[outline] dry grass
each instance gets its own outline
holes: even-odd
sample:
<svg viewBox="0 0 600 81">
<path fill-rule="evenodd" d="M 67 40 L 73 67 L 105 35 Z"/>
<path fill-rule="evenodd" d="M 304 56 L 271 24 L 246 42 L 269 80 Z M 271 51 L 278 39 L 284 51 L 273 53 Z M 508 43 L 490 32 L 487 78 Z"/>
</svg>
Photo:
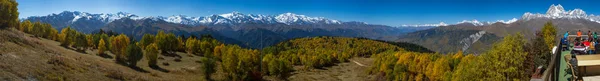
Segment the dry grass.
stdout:
<svg viewBox="0 0 600 81">
<path fill-rule="evenodd" d="M 370 75 L 366 73 L 370 65 L 374 61 L 370 58 L 356 57 L 349 60 L 355 61 L 357 62 L 358 63 L 349 62 L 339 63 L 333 66 L 329 67 L 325 67 L 322 69 L 307 69 L 303 67 L 305 66 L 294 66 L 294 67 L 297 71 L 292 72 L 290 76 L 284 79 L 281 79 L 274 76 L 268 76 L 264 77 L 265 79 L 275 81 L 282 81 L 286 80 L 293 81 L 374 81 L 375 79 L 375 75 Z M 362 66 L 358 64 L 356 64 L 359 63 L 364 65 L 366 66 Z"/>
<path fill-rule="evenodd" d="M 188 54 L 178 52 L 174 54 L 181 56 L 181 57 L 158 56 L 163 59 L 158 59 L 159 68 L 149 68 L 147 59 L 143 59 L 137 63 L 137 69 L 115 63 L 114 55 L 109 52 L 102 56 L 97 55 L 97 50 L 87 50 L 84 52 L 79 52 L 59 46 L 60 43 L 55 41 L 41 38 L 32 37 L 31 35 L 23 33 L 13 29 L 2 29 L 0 32 L 0 81 L 42 80 L 43 81 L 107 81 L 122 80 L 145 81 L 206 81 L 203 76 L 200 70 L 200 56 L 189 56 Z M 365 74 L 367 67 L 361 66 L 351 62 L 340 63 L 335 66 L 327 67 L 323 69 L 310 69 L 300 70 L 302 66 L 295 66 L 298 71 L 292 72 L 291 76 L 285 79 L 276 78 L 275 76 L 264 76 L 266 80 L 278 81 L 282 80 L 301 81 L 337 81 L 341 80 L 346 81 L 358 81 L 373 80 L 374 76 Z M 217 72 L 210 77 L 217 81 L 227 80 L 221 66 L 216 66 Z M 351 59 L 367 66 L 373 61 L 369 58 L 355 58 Z M 169 63 L 168 66 L 162 65 L 162 63 Z M 220 65 L 219 61 L 216 65 Z"/>
<path fill-rule="evenodd" d="M 110 81 L 114 80 L 155 81 L 194 81 L 203 80 L 202 74 L 198 72 L 200 64 L 194 61 L 199 60 L 200 56 L 190 57 L 186 56 L 182 57 L 180 62 L 175 62 L 173 57 L 160 56 L 166 59 L 163 60 L 159 60 L 159 63 L 167 62 L 171 64 L 170 66 L 166 66 L 158 65 L 164 70 L 171 71 L 169 72 L 160 71 L 148 67 L 147 60 L 144 59 L 139 62 L 137 66 L 142 68 L 138 70 L 115 63 L 114 58 L 106 58 L 96 55 L 97 50 L 88 50 L 84 53 L 79 52 L 59 46 L 58 42 L 41 38 L 31 37 L 31 35 L 23 33 L 13 29 L 2 29 L 0 32 L 0 80 L 16 81 L 25 80 L 43 80 L 58 81 L 65 80 L 69 81 L 73 80 L 78 81 Z M 176 53 L 183 56 L 184 53 Z M 107 55 L 115 57 L 109 53 Z M 145 71 L 145 72 L 138 71 L 140 70 Z"/>
</svg>

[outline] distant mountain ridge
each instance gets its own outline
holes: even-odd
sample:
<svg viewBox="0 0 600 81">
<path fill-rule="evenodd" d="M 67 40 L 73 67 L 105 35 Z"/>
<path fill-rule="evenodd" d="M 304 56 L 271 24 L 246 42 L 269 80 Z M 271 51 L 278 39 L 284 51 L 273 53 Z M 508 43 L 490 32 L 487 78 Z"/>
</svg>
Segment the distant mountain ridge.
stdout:
<svg viewBox="0 0 600 81">
<path fill-rule="evenodd" d="M 415 43 L 437 52 L 444 53 L 452 53 L 460 50 L 467 53 L 481 54 L 491 47 L 492 44 L 503 37 L 509 34 L 514 34 L 518 32 L 522 33 L 527 38 L 533 38 L 536 31 L 540 30 L 546 22 L 552 22 L 557 29 L 559 34 L 564 34 L 567 30 L 572 32 L 580 30 L 584 31 L 600 32 L 600 22 L 598 21 L 600 17 L 592 14 L 587 14 L 582 9 L 564 10 L 563 6 L 559 4 L 557 5 L 552 4 L 545 14 L 533 14 L 529 12 L 524 13 L 520 19 L 512 19 L 508 21 L 498 22 L 493 23 L 489 22 L 469 21 L 462 21 L 467 23 L 456 24 L 438 27 L 430 29 L 422 30 L 402 35 L 395 41 Z"/>
<path fill-rule="evenodd" d="M 86 12 L 72 11 L 66 11 L 56 14 L 52 14 L 45 16 L 32 16 L 21 20 L 38 21 L 48 23 L 59 29 L 69 26 L 79 31 L 86 33 L 91 33 L 103 29 L 108 31 L 112 31 L 129 35 L 139 39 L 145 33 L 153 34 L 159 31 L 173 32 L 178 35 L 185 36 L 189 36 L 203 34 L 209 34 L 217 37 L 216 38 L 227 43 L 239 44 L 245 46 L 256 48 L 260 48 L 272 45 L 278 42 L 294 38 L 322 36 L 364 37 L 372 39 L 389 40 L 397 39 L 397 36 L 410 32 L 437 27 L 438 26 L 416 27 L 396 27 L 384 25 L 369 24 L 362 22 L 351 21 L 347 22 L 319 17 L 312 17 L 290 13 L 285 13 L 277 15 L 263 15 L 245 14 L 237 12 L 216 15 L 212 15 L 201 17 L 192 17 L 181 15 L 176 15 L 168 17 L 157 16 L 141 17 L 134 14 L 123 12 L 119 12 L 115 14 L 91 14 Z"/>
</svg>

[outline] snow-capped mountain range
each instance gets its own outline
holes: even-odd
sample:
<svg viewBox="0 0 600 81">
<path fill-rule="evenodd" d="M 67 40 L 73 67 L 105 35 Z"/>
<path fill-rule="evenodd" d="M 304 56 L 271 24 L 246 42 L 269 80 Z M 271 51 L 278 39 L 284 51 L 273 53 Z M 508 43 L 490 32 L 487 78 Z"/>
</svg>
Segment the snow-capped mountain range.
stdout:
<svg viewBox="0 0 600 81">
<path fill-rule="evenodd" d="M 70 23 L 76 22 L 79 20 L 98 20 L 104 23 L 109 23 L 115 20 L 123 18 L 127 18 L 135 20 L 148 19 L 156 20 L 157 21 L 162 20 L 168 22 L 180 24 L 191 25 L 225 25 L 229 24 L 252 23 L 275 24 L 279 23 L 289 25 L 314 24 L 341 24 L 344 22 L 337 20 L 329 19 L 322 17 L 312 17 L 290 13 L 285 13 L 277 15 L 244 14 L 236 11 L 230 13 L 220 14 L 211 15 L 202 17 L 192 17 L 184 15 L 175 15 L 167 17 L 161 16 L 157 16 L 141 17 L 134 14 L 129 13 L 125 12 L 120 12 L 113 14 L 102 13 L 100 14 L 93 14 L 85 12 L 75 11 L 65 11 L 58 14 L 54 13 L 45 17 L 57 17 L 72 16 L 73 18 Z M 518 19 L 514 18 L 508 21 L 500 20 L 493 22 L 481 22 L 477 20 L 464 20 L 460 22 L 454 24 L 469 23 L 477 26 L 493 24 L 493 23 L 500 22 L 508 24 L 513 22 Z M 397 26 L 399 27 L 429 27 L 446 26 L 452 24 L 447 24 L 442 22 L 435 24 L 427 24 L 405 25 Z M 361 22 L 359 23 L 368 24 L 365 22 Z M 40 16 L 31 16 L 34 17 L 42 17 Z"/>
<path fill-rule="evenodd" d="M 513 18 L 511 19 L 506 21 L 504 20 L 498 20 L 494 22 L 488 22 L 490 21 L 483 22 L 479 21 L 474 19 L 475 20 L 465 20 L 455 23 L 456 24 L 461 24 L 465 23 L 472 24 L 476 26 L 480 26 L 489 25 L 496 23 L 500 23 L 509 24 L 517 21 L 519 19 L 515 18 Z M 401 25 L 401 27 L 431 27 L 444 26 L 453 25 L 451 24 L 447 24 L 443 22 L 441 22 L 437 24 L 424 24 L 408 25 Z"/>
<path fill-rule="evenodd" d="M 579 9 L 577 8 L 572 10 L 566 11 L 565 10 L 562 5 L 559 4 L 557 5 L 552 4 L 545 14 L 535 13 L 535 14 L 528 12 L 525 13 L 520 19 L 527 20 L 538 18 L 555 19 L 559 18 L 576 19 L 584 19 L 600 23 L 600 16 L 596 16 L 592 14 L 588 15 L 586 12 L 581 9 Z"/>
<path fill-rule="evenodd" d="M 189 25 L 205 25 L 226 24 L 251 23 L 266 23 L 270 24 L 275 23 L 281 23 L 289 25 L 294 24 L 318 24 L 316 23 L 325 24 L 341 24 L 341 22 L 337 20 L 332 20 L 321 17 L 310 17 L 303 15 L 299 15 L 292 13 L 285 13 L 278 15 L 269 15 L 271 16 L 266 15 L 244 14 L 237 12 L 233 12 L 229 13 L 216 15 L 212 15 L 203 17 L 190 17 L 182 15 L 178 15 L 167 17 L 159 17 L 159 18 L 168 22 L 175 23 L 177 23 Z"/>
<path fill-rule="evenodd" d="M 243 14 L 238 12 L 234 12 L 216 15 L 213 15 L 201 17 L 191 17 L 183 15 L 175 15 L 167 17 L 159 16 L 155 17 L 149 16 L 151 17 L 142 17 L 129 13 L 123 12 L 119 12 L 115 14 L 108 14 L 104 13 L 98 14 L 91 14 L 86 12 L 72 11 L 74 12 L 69 11 L 65 11 L 58 14 L 51 14 L 47 16 L 73 16 L 71 23 L 84 19 L 85 20 L 99 20 L 105 23 L 109 23 L 116 20 L 123 18 L 128 18 L 136 20 L 144 19 L 163 20 L 167 22 L 182 24 L 189 25 L 207 25 L 228 24 L 251 23 L 264 23 L 268 24 L 279 23 L 290 25 L 299 24 L 341 24 L 342 22 L 338 20 L 327 19 L 323 17 L 309 17 L 304 15 L 300 15 L 292 13 L 285 13 L 277 15 L 263 15 L 247 14 Z M 35 17 L 40 17 L 38 16 L 32 16 Z"/>
<path fill-rule="evenodd" d="M 167 17 L 160 16 L 152 17 L 154 16 L 145 17 L 141 17 L 134 14 L 124 12 L 120 12 L 113 14 L 108 14 L 104 13 L 98 14 L 91 14 L 86 12 L 72 11 L 65 11 L 58 14 L 51 14 L 47 16 L 71 16 L 74 18 L 70 21 L 72 23 L 82 19 L 89 20 L 98 20 L 104 23 L 109 23 L 115 20 L 123 18 L 128 18 L 136 20 L 145 19 L 162 20 L 168 22 L 189 25 L 195 26 L 196 25 L 233 25 L 243 23 L 254 23 L 275 24 L 279 23 L 289 25 L 312 24 L 341 24 L 344 22 L 337 20 L 329 19 L 322 17 L 312 17 L 290 13 L 285 13 L 277 15 L 244 14 L 236 11 L 229 13 L 212 15 L 200 17 L 191 17 L 183 15 L 175 15 Z M 600 16 L 596 16 L 592 14 L 588 15 L 581 9 L 575 9 L 567 11 L 564 10 L 563 6 L 559 4 L 557 5 L 552 4 L 548 10 L 545 14 L 525 12 L 521 19 L 528 20 L 538 18 L 545 18 L 554 19 L 558 18 L 581 19 L 586 19 L 591 21 L 600 23 Z M 489 25 L 500 22 L 500 23 L 509 24 L 515 22 L 520 19 L 514 18 L 509 20 L 499 20 L 492 22 L 488 21 L 468 20 L 464 20 L 453 24 L 469 23 L 476 26 L 480 26 Z M 432 27 L 452 25 L 444 22 L 433 24 L 425 24 L 401 25 L 396 27 Z M 38 16 L 32 16 L 35 17 L 40 17 Z"/>
<path fill-rule="evenodd" d="M 49 16 L 56 16 L 60 17 L 65 16 L 70 16 L 75 17 L 70 21 L 72 22 L 76 22 L 76 21 L 81 19 L 92 20 L 99 20 L 103 22 L 111 22 L 118 19 L 125 18 L 137 19 L 141 19 L 144 17 L 139 17 L 136 15 L 129 13 L 123 12 L 119 12 L 115 14 L 104 14 L 106 13 L 98 14 L 91 14 L 86 12 L 72 11 L 64 11 L 64 12 L 57 14 L 56 13 L 48 15 Z M 39 16 L 31 16 L 34 17 L 41 17 Z"/>
</svg>

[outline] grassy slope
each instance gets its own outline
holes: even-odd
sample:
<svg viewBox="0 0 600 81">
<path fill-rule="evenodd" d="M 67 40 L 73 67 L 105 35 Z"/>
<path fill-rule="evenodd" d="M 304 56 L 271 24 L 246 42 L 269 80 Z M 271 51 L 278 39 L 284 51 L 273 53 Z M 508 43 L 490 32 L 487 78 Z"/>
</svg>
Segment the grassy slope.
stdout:
<svg viewBox="0 0 600 81">
<path fill-rule="evenodd" d="M 333 66 L 329 67 L 325 67 L 322 69 L 314 69 L 300 70 L 290 73 L 293 74 L 289 77 L 287 79 L 291 81 L 372 81 L 376 80 L 376 75 L 371 75 L 367 73 L 367 71 L 372 64 L 373 62 L 373 58 L 356 57 L 351 59 L 350 58 L 350 62 L 347 62 L 339 63 Z M 297 66 L 293 68 L 296 69 L 302 69 L 302 67 L 298 66 Z M 362 66 L 356 63 L 359 63 L 366 66 Z"/>
<path fill-rule="evenodd" d="M 140 69 L 135 69 L 115 63 L 113 54 L 107 53 L 108 57 L 104 57 L 96 55 L 97 50 L 88 50 L 84 53 L 75 51 L 59 46 L 60 43 L 55 41 L 41 38 L 31 37 L 31 35 L 23 33 L 13 29 L 0 30 L 0 59 L 0 80 L 20 80 L 29 79 L 52 80 L 57 80 L 61 79 L 66 80 L 98 80 L 102 81 L 119 80 L 123 79 L 128 80 L 173 80 L 177 81 L 186 80 L 204 80 L 200 71 L 200 63 L 198 63 L 200 56 L 193 56 L 178 52 L 177 55 L 181 56 L 181 62 L 174 61 L 179 57 L 158 56 L 164 58 L 158 60 L 159 66 L 166 71 L 149 68 L 146 59 L 139 61 L 137 65 Z M 360 57 L 355 57 L 346 62 L 338 63 L 333 66 L 327 67 L 320 69 L 304 69 L 300 66 L 293 67 L 298 71 L 294 71 L 286 80 L 296 81 L 319 80 L 323 81 L 342 80 L 374 80 L 376 76 L 365 73 L 368 68 L 373 62 L 372 58 Z M 217 66 L 217 73 L 211 77 L 216 80 L 225 80 L 223 71 Z M 270 80 L 281 80 L 271 76 L 266 76 L 265 79 Z M 168 66 L 162 64 L 168 62 Z M 359 63 L 365 66 L 358 65 Z"/>
<path fill-rule="evenodd" d="M 199 68 L 200 64 L 198 63 L 200 56 L 195 56 L 191 57 L 183 53 L 176 53 L 182 57 L 182 62 L 174 62 L 175 57 L 158 56 L 165 59 L 159 59 L 159 66 L 167 71 L 163 71 L 149 68 L 145 59 L 143 59 L 136 65 L 142 69 L 140 70 L 132 69 L 132 68 L 115 63 L 114 58 L 106 58 L 96 55 L 96 50 L 89 50 L 84 53 L 79 52 L 59 46 L 59 42 L 54 41 L 41 38 L 31 37 L 27 34 L 11 29 L 0 30 L 0 59 L 0 76 L 0 80 L 23 80 L 28 79 L 51 80 L 78 80 L 90 81 L 88 80 L 103 81 L 118 80 L 122 79 L 129 80 L 173 80 L 177 81 L 186 80 L 203 80 Z M 219 71 L 212 77 L 217 80 L 222 80 L 222 72 Z M 166 62 L 170 64 L 169 66 L 161 65 Z M 107 55 L 113 56 L 111 53 Z"/>
</svg>

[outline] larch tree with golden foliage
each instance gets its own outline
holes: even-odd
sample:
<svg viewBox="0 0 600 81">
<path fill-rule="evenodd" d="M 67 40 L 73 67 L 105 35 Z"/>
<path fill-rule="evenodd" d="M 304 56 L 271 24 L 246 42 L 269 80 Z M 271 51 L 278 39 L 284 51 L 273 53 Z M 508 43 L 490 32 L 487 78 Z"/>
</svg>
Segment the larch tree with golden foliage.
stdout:
<svg viewBox="0 0 600 81">
<path fill-rule="evenodd" d="M 548 48 L 548 49 L 552 49 L 555 44 L 556 46 L 555 38 L 556 40 L 557 32 L 556 28 L 551 21 L 548 21 L 550 22 L 545 23 L 543 28 L 541 29 L 542 31 L 541 30 L 543 37 L 543 38 Z"/>
<path fill-rule="evenodd" d="M 0 28 L 13 27 L 18 27 L 19 25 L 19 16 L 18 7 L 17 9 L 18 3 L 15 1 L 17 0 L 0 0 L 0 13 L 3 13 L 1 14 L 0 15 Z"/>
<path fill-rule="evenodd" d="M 21 31 L 28 33 L 29 33 L 28 29 L 30 29 L 28 28 L 33 26 L 31 22 L 28 20 L 24 20 L 26 21 L 23 21 L 18 29 Z"/>
<path fill-rule="evenodd" d="M 125 36 L 127 35 L 121 34 L 117 36 L 112 39 L 110 45 L 111 43 L 111 53 L 114 53 L 116 57 L 116 60 L 119 62 L 125 62 L 125 59 L 127 59 L 125 54 L 126 48 L 130 43 L 129 37 Z"/>
<path fill-rule="evenodd" d="M 106 44 L 105 46 L 105 40 L 104 39 L 100 39 L 98 46 L 98 55 L 105 53 L 103 52 L 106 51 L 106 46 L 105 48 Z"/>
<path fill-rule="evenodd" d="M 153 43 L 150 44 L 145 47 L 145 51 L 146 59 L 148 60 L 148 64 L 150 67 L 154 67 L 158 66 L 156 65 L 157 63 L 158 55 L 160 52 L 157 45 Z"/>
</svg>

